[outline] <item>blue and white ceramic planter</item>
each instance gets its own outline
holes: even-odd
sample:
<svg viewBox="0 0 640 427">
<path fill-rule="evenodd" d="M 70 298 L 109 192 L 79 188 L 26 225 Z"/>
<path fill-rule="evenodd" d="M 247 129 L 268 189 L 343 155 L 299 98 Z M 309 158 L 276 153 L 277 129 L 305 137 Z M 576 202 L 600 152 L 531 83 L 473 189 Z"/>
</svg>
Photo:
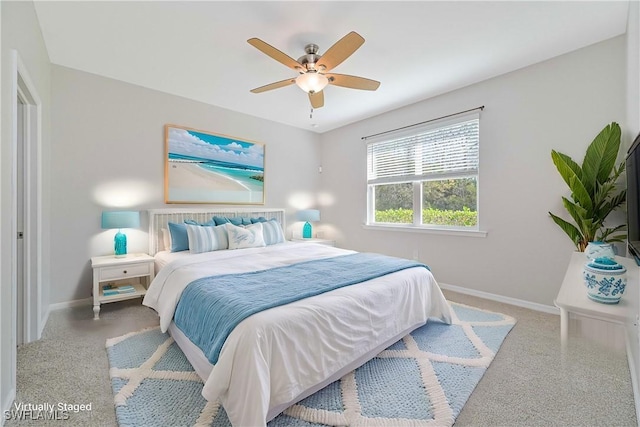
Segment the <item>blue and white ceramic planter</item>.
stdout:
<svg viewBox="0 0 640 427">
<path fill-rule="evenodd" d="M 598 258 L 609 258 L 613 260 L 615 259 L 615 255 L 614 250 L 612 244 L 599 241 L 593 241 L 589 242 L 585 250 L 585 256 L 590 260 L 594 260 Z"/>
<path fill-rule="evenodd" d="M 600 303 L 611 304 L 617 304 L 620 300 L 627 285 L 626 268 L 610 258 L 597 258 L 588 262 L 584 267 L 583 276 L 587 289 L 588 297 L 592 300 Z"/>
</svg>

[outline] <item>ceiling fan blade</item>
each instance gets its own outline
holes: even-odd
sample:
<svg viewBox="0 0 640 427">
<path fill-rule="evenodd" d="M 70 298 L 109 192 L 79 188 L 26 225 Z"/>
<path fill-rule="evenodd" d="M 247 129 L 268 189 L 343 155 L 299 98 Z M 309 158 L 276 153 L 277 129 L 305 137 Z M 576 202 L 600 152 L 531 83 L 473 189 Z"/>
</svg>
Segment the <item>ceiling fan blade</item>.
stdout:
<svg viewBox="0 0 640 427">
<path fill-rule="evenodd" d="M 311 104 L 311 105 L 315 110 L 324 106 L 324 97 L 323 90 L 319 92 L 313 93 L 309 93 L 309 97 Z"/>
<path fill-rule="evenodd" d="M 261 40 L 257 38 L 252 38 L 246 41 L 270 57 L 290 68 L 300 72 L 303 68 L 302 65 L 292 58 L 274 47 Z"/>
<path fill-rule="evenodd" d="M 284 80 L 277 82 L 276 82 L 263 86 L 253 89 L 249 92 L 256 93 L 260 93 L 271 90 L 283 87 L 288 86 L 295 83 L 295 79 L 286 79 L 288 80 Z"/>
<path fill-rule="evenodd" d="M 361 77 L 341 74 L 330 73 L 325 75 L 329 80 L 329 84 L 349 88 L 363 90 L 369 90 L 374 91 L 380 86 L 380 82 L 373 80 Z"/>
<path fill-rule="evenodd" d="M 355 52 L 364 42 L 364 38 L 357 33 L 352 31 L 337 42 L 326 51 L 317 62 L 316 67 L 324 67 L 324 71 L 328 71 L 336 67 Z"/>
</svg>

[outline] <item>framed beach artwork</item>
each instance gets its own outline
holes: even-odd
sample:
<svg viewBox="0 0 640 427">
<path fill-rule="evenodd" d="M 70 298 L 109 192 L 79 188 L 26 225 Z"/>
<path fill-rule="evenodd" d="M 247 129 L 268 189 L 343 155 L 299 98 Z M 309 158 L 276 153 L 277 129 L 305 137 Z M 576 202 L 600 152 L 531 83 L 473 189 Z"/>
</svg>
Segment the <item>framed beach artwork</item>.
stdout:
<svg viewBox="0 0 640 427">
<path fill-rule="evenodd" d="M 165 203 L 252 204 L 264 204 L 264 160 L 265 150 L 263 144 L 204 131 L 171 125 L 165 125 Z"/>
</svg>

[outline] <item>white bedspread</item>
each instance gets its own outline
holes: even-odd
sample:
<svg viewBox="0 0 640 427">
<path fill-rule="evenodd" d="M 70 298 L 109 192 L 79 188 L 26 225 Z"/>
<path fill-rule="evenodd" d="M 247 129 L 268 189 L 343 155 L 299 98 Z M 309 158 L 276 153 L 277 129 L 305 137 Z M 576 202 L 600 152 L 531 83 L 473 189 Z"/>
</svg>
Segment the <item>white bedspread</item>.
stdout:
<svg viewBox="0 0 640 427">
<path fill-rule="evenodd" d="M 422 267 L 409 269 L 261 312 L 247 318 L 234 329 L 223 346 L 219 359 L 205 382 L 202 394 L 209 401 L 221 400 L 233 426 L 263 425 L 285 407 L 303 397 L 305 393 L 332 378 L 347 367 L 378 349 L 403 334 L 424 324 L 430 316 L 450 323 L 450 309 L 431 273 Z M 142 303 L 158 311 L 162 331 L 167 330 L 183 289 L 192 281 L 207 276 L 258 270 L 354 252 L 312 243 L 287 243 L 262 248 L 209 252 L 173 261 L 159 271 Z"/>
</svg>

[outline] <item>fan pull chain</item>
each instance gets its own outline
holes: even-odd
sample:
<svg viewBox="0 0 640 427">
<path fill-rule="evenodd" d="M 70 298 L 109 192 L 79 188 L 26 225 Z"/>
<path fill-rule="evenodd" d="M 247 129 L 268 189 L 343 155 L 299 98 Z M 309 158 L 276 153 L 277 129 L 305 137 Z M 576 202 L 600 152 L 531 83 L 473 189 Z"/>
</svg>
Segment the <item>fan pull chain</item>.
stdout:
<svg viewBox="0 0 640 427">
<path fill-rule="evenodd" d="M 313 117 L 313 106 L 310 110 L 310 119 L 314 118 Z"/>
</svg>

